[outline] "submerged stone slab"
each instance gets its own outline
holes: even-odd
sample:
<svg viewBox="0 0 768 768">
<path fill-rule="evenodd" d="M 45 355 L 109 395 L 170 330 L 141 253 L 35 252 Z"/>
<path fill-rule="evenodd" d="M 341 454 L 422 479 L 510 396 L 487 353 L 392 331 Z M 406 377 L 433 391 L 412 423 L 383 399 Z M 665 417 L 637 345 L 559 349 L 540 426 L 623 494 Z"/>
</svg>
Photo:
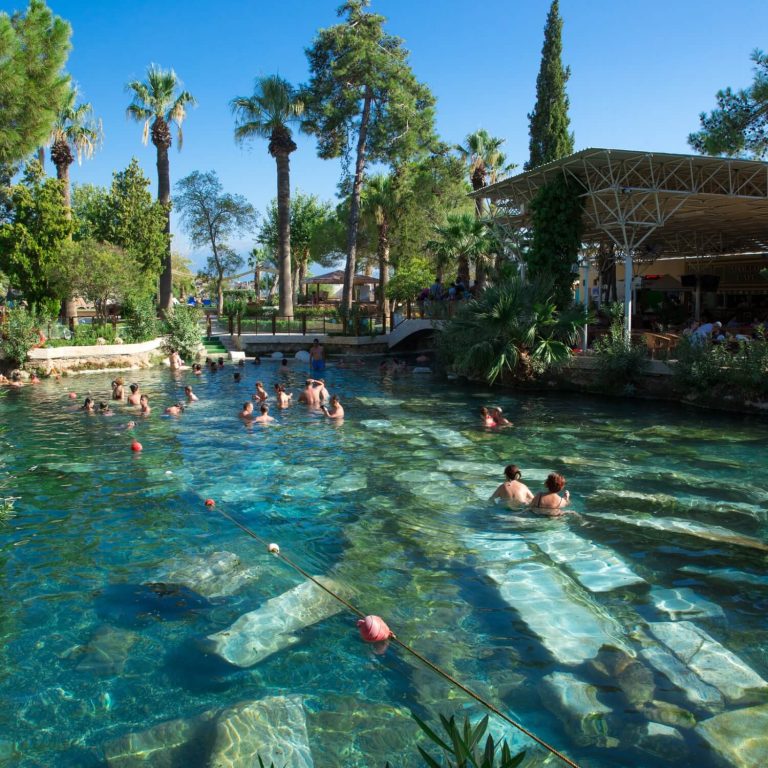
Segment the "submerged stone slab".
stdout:
<svg viewBox="0 0 768 768">
<path fill-rule="evenodd" d="M 747 584 L 762 587 L 768 587 L 768 576 L 743 571 L 733 568 L 708 568 L 691 565 L 680 567 L 681 572 L 704 576 L 710 579 L 729 583 L 742 584 Z"/>
<path fill-rule="evenodd" d="M 314 764 L 308 742 L 306 719 L 301 698 L 297 696 L 276 696 L 257 701 L 240 703 L 225 709 L 210 710 L 192 718 L 167 721 L 145 731 L 124 736 L 106 743 L 104 750 L 107 764 L 110 768 L 175 768 L 182 765 L 197 765 L 209 768 L 250 768 L 257 765 L 259 756 L 267 767 L 272 764 L 292 768 L 313 768 Z"/>
<path fill-rule="evenodd" d="M 206 597 L 220 597 L 234 594 L 247 584 L 259 578 L 263 569 L 258 567 L 245 568 L 236 554 L 226 551 L 216 551 L 205 556 L 174 560 L 161 569 L 157 581 L 181 584 Z"/>
<path fill-rule="evenodd" d="M 668 622 L 650 623 L 649 628 L 653 635 L 665 645 L 685 664 L 706 683 L 716 688 L 729 700 L 740 700 L 752 691 L 768 687 L 768 683 L 738 657 L 715 640 L 699 627 L 688 621 Z"/>
<path fill-rule="evenodd" d="M 640 655 L 656 669 L 668 678 L 671 683 L 684 692 L 687 699 L 693 704 L 710 709 L 720 709 L 723 704 L 723 698 L 718 689 L 706 683 L 673 654 L 665 648 L 657 645 L 652 645 L 642 649 Z"/>
<path fill-rule="evenodd" d="M 524 539 L 520 536 L 500 535 L 478 535 L 465 537 L 464 540 L 468 548 L 478 556 L 485 568 L 494 563 L 498 563 L 500 568 L 509 563 L 532 559 L 535 553 Z"/>
<path fill-rule="evenodd" d="M 429 426 L 422 425 L 422 431 L 432 436 L 442 445 L 448 447 L 467 447 L 472 445 L 471 441 L 466 438 L 456 431 L 445 427 Z"/>
<path fill-rule="evenodd" d="M 568 665 L 577 665 L 596 655 L 602 645 L 614 645 L 628 651 L 620 625 L 573 582 L 553 567 L 530 560 L 509 566 L 499 563 L 488 563 L 481 567 L 497 584 L 501 598 L 516 610 L 521 618 L 540 639 L 542 643 L 559 662 Z"/>
<path fill-rule="evenodd" d="M 696 732 L 726 761 L 736 768 L 764 768 L 768 763 L 768 704 L 722 713 L 700 723 L 695 728 Z"/>
<path fill-rule="evenodd" d="M 555 672 L 542 678 L 540 692 L 543 704 L 562 721 L 577 743 L 581 745 L 596 744 L 605 745 L 608 737 L 608 730 L 605 718 L 612 710 L 597 699 L 597 688 L 581 680 L 571 673 Z"/>
<path fill-rule="evenodd" d="M 307 581 L 282 594 L 269 600 L 256 610 L 244 614 L 227 629 L 208 636 L 213 645 L 213 651 L 232 664 L 241 667 L 249 667 L 299 640 L 295 633 L 340 612 L 343 608 L 342 604 L 314 583 Z M 344 596 L 349 596 L 349 591 L 340 584 L 326 577 L 315 577 L 325 585 Z"/>
<path fill-rule="evenodd" d="M 714 542 L 744 547 L 760 551 L 768 552 L 768 543 L 759 540 L 752 537 L 742 535 L 720 526 L 709 525 L 682 518 L 658 518 L 647 515 L 622 515 L 611 513 L 586 513 L 590 517 L 602 520 L 610 520 L 642 528 L 664 532 L 687 535 Z"/>
<path fill-rule="evenodd" d="M 114 675 L 121 673 L 129 656 L 130 650 L 139 638 L 138 634 L 128 630 L 107 625 L 102 625 L 95 632 L 87 644 L 77 646 L 66 654 L 66 657 L 76 661 L 75 667 L 78 671 L 101 676 Z"/>
<path fill-rule="evenodd" d="M 651 600 L 658 610 L 667 614 L 673 619 L 678 619 L 685 616 L 696 617 L 724 618 L 725 614 L 722 607 L 701 597 L 691 589 L 679 587 L 669 589 L 660 587 L 653 587 L 650 592 Z"/>
<path fill-rule="evenodd" d="M 328 488 L 329 492 L 334 493 L 350 493 L 365 489 L 367 486 L 367 475 L 363 472 L 353 471 L 329 481 Z"/>
<path fill-rule="evenodd" d="M 584 587 L 593 592 L 605 592 L 627 586 L 645 584 L 645 580 L 633 572 L 622 559 L 609 549 L 589 541 L 566 528 L 561 528 L 556 531 L 548 531 L 531 535 L 528 540 L 536 544 L 546 555 L 559 565 L 564 565 Z"/>
</svg>

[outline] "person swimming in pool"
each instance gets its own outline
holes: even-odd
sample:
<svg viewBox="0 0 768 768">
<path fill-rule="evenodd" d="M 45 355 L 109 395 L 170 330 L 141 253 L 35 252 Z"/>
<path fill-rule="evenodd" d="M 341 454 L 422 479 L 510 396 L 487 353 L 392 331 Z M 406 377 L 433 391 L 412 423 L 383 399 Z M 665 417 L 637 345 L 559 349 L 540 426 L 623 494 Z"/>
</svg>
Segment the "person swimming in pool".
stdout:
<svg viewBox="0 0 768 768">
<path fill-rule="evenodd" d="M 151 408 L 149 404 L 149 400 L 147 394 L 142 394 L 139 402 L 140 408 L 140 412 L 142 416 L 148 416 L 151 412 Z"/>
<path fill-rule="evenodd" d="M 496 426 L 495 420 L 486 406 L 480 407 L 480 412 L 481 418 L 483 422 L 483 426 L 487 428 L 492 428 Z"/>
<path fill-rule="evenodd" d="M 344 418 L 345 413 L 337 395 L 335 395 L 330 398 L 330 406 L 321 405 L 321 409 L 325 416 L 331 419 L 340 420 Z"/>
<path fill-rule="evenodd" d="M 535 514 L 552 517 L 564 515 L 564 509 L 568 504 L 570 500 L 570 493 L 566 489 L 561 497 L 560 493 L 566 485 L 566 480 L 560 473 L 550 473 L 545 481 L 546 492 L 540 492 L 535 495 L 529 505 Z"/>
<path fill-rule="evenodd" d="M 256 384 L 256 390 L 253 396 L 253 399 L 259 402 L 265 402 L 268 398 L 268 394 L 265 389 L 262 382 L 258 381 Z"/>
<path fill-rule="evenodd" d="M 132 383 L 129 388 L 131 393 L 127 399 L 128 404 L 135 406 L 139 406 L 141 398 L 140 388 L 138 384 Z"/>
<path fill-rule="evenodd" d="M 529 504 L 534 500 L 534 495 L 526 485 L 521 482 L 522 475 L 517 465 L 511 464 L 504 468 L 505 480 L 494 492 L 489 500 L 499 499 L 503 501 L 521 504 Z"/>
<path fill-rule="evenodd" d="M 188 385 L 184 387 L 185 396 L 188 402 L 197 402 L 199 399 L 197 395 L 193 391 L 191 386 Z"/>
<path fill-rule="evenodd" d="M 260 407 L 260 415 L 253 420 L 254 423 L 264 424 L 271 423 L 275 422 L 275 418 L 269 415 L 269 408 L 267 404 L 263 403 Z"/>
<path fill-rule="evenodd" d="M 249 401 L 244 403 L 242 409 L 239 414 L 240 418 L 251 421 L 254 418 L 253 414 L 254 410 L 253 403 Z"/>
</svg>

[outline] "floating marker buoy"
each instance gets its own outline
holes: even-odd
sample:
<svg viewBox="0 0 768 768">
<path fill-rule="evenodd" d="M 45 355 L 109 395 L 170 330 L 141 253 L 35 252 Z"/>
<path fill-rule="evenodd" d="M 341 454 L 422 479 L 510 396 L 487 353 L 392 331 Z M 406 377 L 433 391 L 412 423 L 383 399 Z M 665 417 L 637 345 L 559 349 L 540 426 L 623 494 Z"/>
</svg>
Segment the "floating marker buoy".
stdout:
<svg viewBox="0 0 768 768">
<path fill-rule="evenodd" d="M 144 449 L 141 443 L 134 439 L 131 443 L 131 450 L 135 452 L 140 452 Z"/>
<path fill-rule="evenodd" d="M 68 394 L 69 399 L 76 399 L 77 397 L 77 393 L 75 392 L 69 392 L 69 396 Z"/>
<path fill-rule="evenodd" d="M 209 498 L 205 500 L 205 506 L 212 508 L 215 507 L 215 502 L 214 500 Z"/>
<path fill-rule="evenodd" d="M 380 617 L 374 615 L 370 615 L 357 621 L 357 625 L 362 639 L 367 642 L 374 643 L 386 640 L 394 636 L 388 626 Z"/>
<path fill-rule="evenodd" d="M 278 544 L 274 543 L 270 543 L 268 546 L 268 551 L 271 553 L 276 554 L 276 555 L 280 553 L 280 549 Z"/>
</svg>

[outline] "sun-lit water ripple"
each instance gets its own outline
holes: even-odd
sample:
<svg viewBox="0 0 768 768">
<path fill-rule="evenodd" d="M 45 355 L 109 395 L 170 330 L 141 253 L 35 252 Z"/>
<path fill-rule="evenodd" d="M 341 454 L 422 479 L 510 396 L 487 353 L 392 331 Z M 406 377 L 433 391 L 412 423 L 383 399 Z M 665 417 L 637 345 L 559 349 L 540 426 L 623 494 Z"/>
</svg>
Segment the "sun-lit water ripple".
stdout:
<svg viewBox="0 0 768 768">
<path fill-rule="evenodd" d="M 274 428 L 246 427 L 235 415 L 260 378 L 269 389 L 278 376 L 273 363 L 244 369 L 244 382 L 234 383 L 231 368 L 201 378 L 158 371 L 134 373 L 155 410 L 132 431 L 145 447 L 139 455 L 129 451 L 128 409 L 119 405 L 115 417 L 84 416 L 77 408 L 86 394 L 105 399 L 111 375 L 95 374 L 27 388 L 0 398 L 0 492 L 18 497 L 18 516 L 0 529 L 0 574 L 5 592 L 0 619 L 0 766 L 103 766 L 123 748 L 126 734 L 145 732 L 146 744 L 167 743 L 171 733 L 188 732 L 187 765 L 205 765 L 212 748 L 226 766 L 252 757 L 254 711 L 241 703 L 267 700 L 288 719 L 272 725 L 286 739 L 285 723 L 306 716 L 306 738 L 315 766 L 419 765 L 415 747 L 420 735 L 409 713 L 479 715 L 479 709 L 433 673 L 391 648 L 380 656 L 358 639 L 352 614 L 337 613 L 294 633 L 287 647 L 242 670 L 212 653 L 210 637 L 227 630 L 244 613 L 266 609 L 303 583 L 298 575 L 268 556 L 262 547 L 203 504 L 208 497 L 315 574 L 332 577 L 365 611 L 383 615 L 400 637 L 586 766 L 690 764 L 711 768 L 721 764 L 693 725 L 723 709 L 738 712 L 768 699 L 748 686 L 768 677 L 768 576 L 765 553 L 754 545 L 768 539 L 768 485 L 764 470 L 765 423 L 739 417 L 683 411 L 668 406 L 491 392 L 407 376 L 381 380 L 376 371 L 327 371 L 329 388 L 340 395 L 350 417 L 338 426 L 299 406 L 280 414 Z M 506 462 L 521 464 L 525 480 L 537 491 L 549 470 L 567 475 L 577 515 L 549 521 L 486 503 Z M 705 682 L 669 654 L 684 654 L 688 624 L 708 634 L 708 657 L 723 668 Z M 239 571 L 219 574 L 216 590 L 172 582 L 218 554 Z M 478 428 L 477 407 L 486 402 L 501 405 L 515 427 L 494 433 Z M 201 399 L 177 419 L 162 415 L 189 381 Z M 673 723 L 678 735 L 655 743 L 644 733 L 649 721 Z M 623 650 L 620 662 L 601 655 L 606 641 Z M 600 700 L 598 721 L 575 710 Z M 305 372 L 294 369 L 286 381 L 298 392 Z M 306 743 L 291 746 L 297 766 L 306 756 Z M 505 731 L 520 749 L 531 745 Z"/>
</svg>

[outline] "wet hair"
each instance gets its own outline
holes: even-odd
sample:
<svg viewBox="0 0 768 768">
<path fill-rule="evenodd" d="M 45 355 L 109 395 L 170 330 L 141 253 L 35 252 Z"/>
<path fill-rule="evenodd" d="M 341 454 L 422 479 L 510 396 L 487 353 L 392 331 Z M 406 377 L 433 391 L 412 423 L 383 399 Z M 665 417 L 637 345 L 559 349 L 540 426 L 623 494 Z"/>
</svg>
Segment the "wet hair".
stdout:
<svg viewBox="0 0 768 768">
<path fill-rule="evenodd" d="M 287 366 L 288 364 L 288 359 L 284 357 L 283 359 L 282 357 L 281 364 L 283 366 Z"/>
<path fill-rule="evenodd" d="M 550 473 L 545 481 L 545 485 L 550 493 L 556 493 L 560 491 L 565 487 L 566 483 L 565 477 L 558 473 Z"/>
<path fill-rule="evenodd" d="M 87 408 L 93 404 L 93 400 L 89 397 L 86 397 L 83 404 L 83 409 Z"/>
<path fill-rule="evenodd" d="M 333 395 L 330 399 L 331 404 L 338 403 L 339 401 L 339 399 L 337 395 Z"/>
<path fill-rule="evenodd" d="M 522 475 L 517 465 L 512 464 L 505 466 L 504 473 L 507 479 L 511 481 L 516 481 L 521 479 Z"/>
<path fill-rule="evenodd" d="M 489 415 L 489 412 L 487 407 L 484 406 L 480 408 L 480 412 L 481 416 L 485 417 Z"/>
<path fill-rule="evenodd" d="M 313 382 L 313 380 L 309 378 L 307 379 L 306 379 L 305 383 L 307 386 L 311 386 Z"/>
<path fill-rule="evenodd" d="M 243 409 L 244 411 L 247 410 L 249 405 L 251 405 L 250 401 L 243 403 Z"/>
<path fill-rule="evenodd" d="M 233 378 L 235 381 L 239 381 L 241 380 L 241 376 L 240 372 L 234 372 L 233 377 Z"/>
<path fill-rule="evenodd" d="M 318 338 L 314 338 L 313 340 L 313 344 L 319 344 L 319 340 Z"/>
<path fill-rule="evenodd" d="M 268 413 L 269 409 L 267 405 L 266 404 L 262 404 L 260 408 L 260 412 L 262 415 Z"/>
<path fill-rule="evenodd" d="M 21 380 L 21 372 L 17 370 L 14 370 L 11 374 L 11 379 L 12 381 L 17 382 Z"/>
<path fill-rule="evenodd" d="M 102 411 L 108 410 L 109 407 L 107 403 L 103 401 L 102 400 L 99 404 L 99 409 Z"/>
<path fill-rule="evenodd" d="M 218 358 L 218 364 L 219 366 L 223 366 L 224 364 L 224 358 L 220 356 Z"/>
<path fill-rule="evenodd" d="M 134 393 L 139 390 L 139 385 L 135 383 L 132 383 L 129 388 L 132 393 Z"/>
<path fill-rule="evenodd" d="M 185 393 L 191 393 L 192 391 L 192 389 L 190 385 L 186 385 L 184 388 Z"/>
</svg>

